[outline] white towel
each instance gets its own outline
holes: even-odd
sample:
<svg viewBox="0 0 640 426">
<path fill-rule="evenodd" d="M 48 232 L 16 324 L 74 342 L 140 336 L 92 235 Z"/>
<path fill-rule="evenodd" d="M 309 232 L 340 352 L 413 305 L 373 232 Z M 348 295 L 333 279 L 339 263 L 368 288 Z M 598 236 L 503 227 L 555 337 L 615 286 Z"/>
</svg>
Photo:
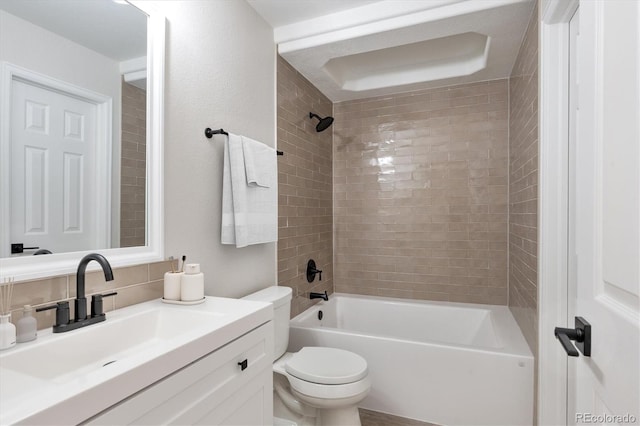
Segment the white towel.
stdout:
<svg viewBox="0 0 640 426">
<path fill-rule="evenodd" d="M 262 143 L 243 136 L 242 139 L 242 144 L 247 182 L 248 186 L 258 186 L 268 188 L 277 185 L 276 157 L 275 150 Z"/>
<path fill-rule="evenodd" d="M 261 143 L 234 134 L 230 134 L 225 140 L 222 207 L 221 244 L 235 244 L 238 248 L 250 245 L 277 241 L 277 167 L 275 150 Z M 251 165 L 246 162 L 245 150 L 249 153 Z M 251 183 L 247 175 L 247 167 L 251 172 Z"/>
</svg>

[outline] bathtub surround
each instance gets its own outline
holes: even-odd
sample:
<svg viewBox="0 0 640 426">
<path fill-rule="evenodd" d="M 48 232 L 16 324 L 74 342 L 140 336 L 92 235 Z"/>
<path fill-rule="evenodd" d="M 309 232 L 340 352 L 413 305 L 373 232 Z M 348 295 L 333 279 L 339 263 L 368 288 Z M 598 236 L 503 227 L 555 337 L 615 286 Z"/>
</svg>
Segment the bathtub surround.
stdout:
<svg viewBox="0 0 640 426">
<path fill-rule="evenodd" d="M 122 81 L 122 116 L 120 206 L 120 247 L 145 246 L 146 229 L 145 225 L 146 211 L 145 203 L 146 195 L 146 91 Z"/>
<path fill-rule="evenodd" d="M 170 261 L 159 262 L 113 269 L 114 281 L 105 282 L 104 275 L 101 269 L 89 272 L 85 276 L 85 290 L 87 301 L 91 300 L 91 295 L 115 291 L 119 294 L 104 300 L 104 311 L 108 312 L 112 310 L 162 297 L 164 273 L 171 270 Z M 72 301 L 76 295 L 76 274 L 72 274 L 16 283 L 14 290 L 11 311 L 14 324 L 21 317 L 23 305 L 32 305 L 39 330 L 52 327 L 55 322 L 55 310 L 35 312 L 36 308 L 53 304 L 62 301 Z M 72 309 L 71 316 L 73 319 L 73 303 L 69 303 Z"/>
<path fill-rule="evenodd" d="M 537 424 L 538 352 L 538 181 L 539 174 L 538 147 L 539 136 L 538 125 L 538 7 L 536 2 L 509 81 L 510 98 L 509 145 L 509 297 L 509 307 L 535 358 L 534 411 L 534 424 Z"/>
<path fill-rule="evenodd" d="M 508 135 L 508 81 L 503 79 L 338 103 L 334 105 L 334 151 L 335 291 L 382 296 L 503 305 L 507 303 L 507 271 Z"/>
<path fill-rule="evenodd" d="M 538 183 L 538 10 L 536 5 L 533 11 L 528 27 L 509 81 L 510 98 L 509 147 L 510 152 L 509 165 L 509 204 L 509 306 L 525 337 L 533 353 L 537 354 L 537 281 Z"/>
<path fill-rule="evenodd" d="M 278 285 L 292 287 L 293 293 L 291 315 L 295 316 L 316 302 L 309 299 L 309 292 L 333 292 L 332 150 L 332 128 L 320 133 L 316 131 L 317 120 L 309 119 L 309 112 L 313 111 L 323 117 L 332 115 L 332 103 L 299 73 L 292 68 L 285 60 L 278 56 L 277 67 L 277 122 L 278 148 L 286 154 L 280 158 L 278 166 L 279 191 Z M 314 259 L 318 269 L 322 270 L 322 282 L 317 278 L 311 283 L 307 282 L 306 271 L 308 259 Z"/>
</svg>

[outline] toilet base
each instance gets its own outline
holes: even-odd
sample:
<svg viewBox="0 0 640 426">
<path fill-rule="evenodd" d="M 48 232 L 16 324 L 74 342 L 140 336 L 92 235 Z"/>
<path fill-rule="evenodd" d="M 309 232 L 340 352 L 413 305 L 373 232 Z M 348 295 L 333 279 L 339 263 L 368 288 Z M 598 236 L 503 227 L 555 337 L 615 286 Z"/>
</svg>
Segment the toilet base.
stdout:
<svg viewBox="0 0 640 426">
<path fill-rule="evenodd" d="M 369 389 L 351 397 L 337 400 L 317 398 L 302 394 L 291 388 L 286 378 L 279 374 L 274 374 L 274 417 L 285 419 L 299 426 L 361 426 L 357 404 L 363 400 L 368 393 Z"/>
<path fill-rule="evenodd" d="M 292 390 L 293 395 L 305 403 L 318 409 L 318 416 L 316 426 L 360 426 L 361 424 L 358 407 L 356 405 L 364 399 L 368 393 L 368 390 L 359 394 L 346 399 L 341 399 L 340 406 L 336 406 L 336 401 L 316 398 L 301 394 L 293 389 Z"/>
</svg>

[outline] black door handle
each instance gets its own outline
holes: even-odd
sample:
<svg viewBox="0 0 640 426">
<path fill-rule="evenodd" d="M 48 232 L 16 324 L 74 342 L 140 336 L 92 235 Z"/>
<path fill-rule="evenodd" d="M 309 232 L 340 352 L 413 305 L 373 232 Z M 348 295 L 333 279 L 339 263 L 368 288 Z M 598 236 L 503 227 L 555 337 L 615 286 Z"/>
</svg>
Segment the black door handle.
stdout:
<svg viewBox="0 0 640 426">
<path fill-rule="evenodd" d="M 573 329 L 557 327 L 554 330 L 555 337 L 559 339 L 561 344 L 569 356 L 576 357 L 580 356 L 579 355 L 578 349 L 584 356 L 591 357 L 591 341 L 592 337 L 591 332 L 591 325 L 583 317 L 575 317 L 575 328 Z M 575 347 L 572 340 L 576 342 Z"/>
<path fill-rule="evenodd" d="M 24 250 L 36 250 L 40 248 L 41 247 L 24 247 L 24 243 L 11 243 L 11 254 L 19 254 L 24 252 Z"/>
</svg>

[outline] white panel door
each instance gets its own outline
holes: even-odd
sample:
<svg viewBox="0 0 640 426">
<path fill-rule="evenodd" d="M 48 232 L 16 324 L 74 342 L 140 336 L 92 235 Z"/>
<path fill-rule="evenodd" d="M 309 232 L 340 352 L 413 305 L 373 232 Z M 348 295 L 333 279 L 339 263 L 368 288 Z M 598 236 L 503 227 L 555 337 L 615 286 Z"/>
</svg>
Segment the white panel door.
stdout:
<svg viewBox="0 0 640 426">
<path fill-rule="evenodd" d="M 96 182 L 92 181 L 96 167 L 96 105 L 61 93 L 13 79 L 12 84 L 11 122 L 11 243 L 23 243 L 25 247 L 39 247 L 56 253 L 100 248 L 95 222 Z"/>
<path fill-rule="evenodd" d="M 571 144 L 573 162 L 570 183 L 573 194 L 570 206 L 570 254 L 569 323 L 573 324 L 573 316 L 583 316 L 592 326 L 591 357 L 569 358 L 568 424 L 638 424 L 640 420 L 640 315 L 639 299 L 640 265 L 640 2 L 624 0 L 593 1 L 581 1 L 579 11 L 579 35 L 572 31 L 577 47 L 573 61 L 578 72 L 571 73 L 573 93 L 571 99 L 576 135 Z"/>
</svg>

